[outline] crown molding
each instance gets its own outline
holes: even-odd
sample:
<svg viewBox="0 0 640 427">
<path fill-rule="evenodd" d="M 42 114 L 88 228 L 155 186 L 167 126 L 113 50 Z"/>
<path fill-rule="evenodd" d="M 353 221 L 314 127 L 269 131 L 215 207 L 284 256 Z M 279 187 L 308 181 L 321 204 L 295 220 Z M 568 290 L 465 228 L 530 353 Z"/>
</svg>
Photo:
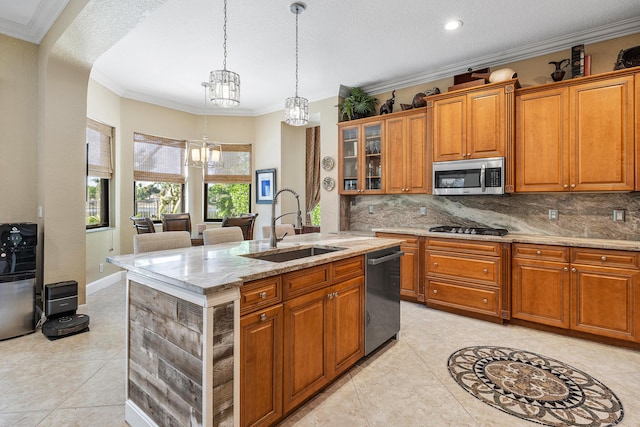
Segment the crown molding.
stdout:
<svg viewBox="0 0 640 427">
<path fill-rule="evenodd" d="M 371 94 L 388 92 L 394 89 L 399 89 L 423 84 L 450 77 L 454 75 L 467 72 L 470 64 L 476 64 L 475 69 L 496 66 L 557 52 L 564 49 L 569 49 L 573 46 L 580 44 L 591 44 L 637 33 L 640 26 L 640 17 L 635 17 L 607 25 L 532 44 L 516 49 L 511 49 L 494 54 L 477 57 L 425 72 L 421 74 L 402 77 L 396 79 L 365 85 L 361 88 Z"/>
<path fill-rule="evenodd" d="M 14 38 L 30 42 L 38 45 L 42 40 L 51 26 L 58 18 L 70 0 L 60 0 L 56 1 L 50 0 L 41 0 L 38 4 L 36 11 L 28 22 L 24 24 L 2 18 L 0 18 L 0 33 L 8 35 Z"/>
</svg>

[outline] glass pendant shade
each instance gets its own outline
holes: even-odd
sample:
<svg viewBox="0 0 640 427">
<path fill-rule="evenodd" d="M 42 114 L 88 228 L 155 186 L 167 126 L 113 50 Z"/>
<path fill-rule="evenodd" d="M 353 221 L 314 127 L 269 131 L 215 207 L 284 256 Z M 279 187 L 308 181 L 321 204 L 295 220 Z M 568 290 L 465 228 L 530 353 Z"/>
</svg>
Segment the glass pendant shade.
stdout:
<svg viewBox="0 0 640 427">
<path fill-rule="evenodd" d="M 294 126 L 303 126 L 309 123 L 309 104 L 307 98 L 295 97 L 290 97 L 285 99 L 285 123 Z"/>
<path fill-rule="evenodd" d="M 187 142 L 187 146 L 186 161 L 185 165 L 192 167 L 203 167 L 206 162 L 207 148 L 206 150 L 207 143 L 204 141 L 193 140 Z"/>
<path fill-rule="evenodd" d="M 210 71 L 210 80 L 209 84 L 210 96 L 210 100 L 213 104 L 224 107 L 237 107 L 240 103 L 240 77 L 237 73 L 223 69 L 223 70 Z"/>
</svg>

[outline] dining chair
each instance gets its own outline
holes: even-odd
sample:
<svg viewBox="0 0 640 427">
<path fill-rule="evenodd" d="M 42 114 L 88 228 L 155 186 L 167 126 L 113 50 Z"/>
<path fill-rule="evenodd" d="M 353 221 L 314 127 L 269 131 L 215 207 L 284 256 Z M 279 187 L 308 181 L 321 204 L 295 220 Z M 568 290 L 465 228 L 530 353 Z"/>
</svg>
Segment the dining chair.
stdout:
<svg viewBox="0 0 640 427">
<path fill-rule="evenodd" d="M 289 236 L 295 235 L 295 230 L 294 225 L 290 224 L 277 224 L 275 227 L 276 237 L 281 238 L 285 233 Z M 271 227 L 267 225 L 262 227 L 263 233 L 263 238 L 270 238 L 271 231 Z"/>
<path fill-rule="evenodd" d="M 258 215 L 258 213 L 251 214 L 242 214 L 238 217 L 224 217 L 221 224 L 221 227 L 231 227 L 236 226 L 241 228 L 244 236 L 244 240 L 253 240 L 254 229 L 256 218 Z"/>
<path fill-rule="evenodd" d="M 130 218 L 133 222 L 134 227 L 136 228 L 137 234 L 154 233 L 156 232 L 153 222 L 150 218 L 146 217 L 141 217 L 131 216 Z"/>
<path fill-rule="evenodd" d="M 210 245 L 222 243 L 244 241 L 244 236 L 243 232 L 241 228 L 237 226 L 230 226 L 232 227 L 211 228 L 203 231 L 204 245 Z"/>
<path fill-rule="evenodd" d="M 155 251 L 191 247 L 191 242 L 190 233 L 186 231 L 164 231 L 160 233 L 151 233 L 134 235 L 134 254 Z"/>
<path fill-rule="evenodd" d="M 191 234 L 191 222 L 189 213 L 179 213 L 175 214 L 162 214 L 162 221 L 163 231 L 187 231 Z"/>
</svg>

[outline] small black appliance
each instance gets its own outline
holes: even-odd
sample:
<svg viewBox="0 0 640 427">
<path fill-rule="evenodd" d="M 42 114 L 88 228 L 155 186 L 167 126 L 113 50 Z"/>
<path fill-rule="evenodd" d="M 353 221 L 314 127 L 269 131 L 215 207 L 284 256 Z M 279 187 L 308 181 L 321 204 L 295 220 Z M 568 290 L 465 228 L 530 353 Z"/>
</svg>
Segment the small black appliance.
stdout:
<svg viewBox="0 0 640 427">
<path fill-rule="evenodd" d="M 85 314 L 76 314 L 78 303 L 77 281 L 64 281 L 45 286 L 45 313 L 47 320 L 42 327 L 42 332 L 48 339 L 52 340 L 84 332 L 89 331 L 90 317 Z"/>
</svg>

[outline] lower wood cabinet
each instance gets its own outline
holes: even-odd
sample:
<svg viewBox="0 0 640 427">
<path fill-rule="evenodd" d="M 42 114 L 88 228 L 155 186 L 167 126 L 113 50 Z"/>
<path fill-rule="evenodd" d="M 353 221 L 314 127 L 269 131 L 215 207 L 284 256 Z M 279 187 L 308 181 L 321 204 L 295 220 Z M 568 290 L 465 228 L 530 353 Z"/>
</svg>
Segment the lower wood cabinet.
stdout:
<svg viewBox="0 0 640 427">
<path fill-rule="evenodd" d="M 284 373 L 284 409 L 285 413 L 297 406 L 351 366 L 364 355 L 364 275 L 287 301 L 284 305 L 284 364 L 287 368 Z"/>
<path fill-rule="evenodd" d="M 640 285 L 637 280 L 640 269 L 638 253 L 634 252 L 526 244 L 514 244 L 512 268 L 512 317 L 538 323 L 622 340 L 640 342 Z"/>
<path fill-rule="evenodd" d="M 421 260 L 422 260 L 421 254 L 424 246 L 424 238 L 410 235 L 387 233 L 381 233 L 377 232 L 375 237 L 405 239 L 399 248 L 405 253 L 400 259 L 400 267 L 401 273 L 400 281 L 401 289 L 400 294 L 402 300 L 417 302 L 425 302 Z"/>
<path fill-rule="evenodd" d="M 465 240 L 442 238 L 427 238 L 425 245 L 425 297 L 427 306 L 471 313 L 501 320 L 509 318 L 509 282 L 508 278 L 510 254 L 510 243 Z"/>
<path fill-rule="evenodd" d="M 245 283 L 241 289 L 240 310 L 240 426 L 271 426 L 357 362 L 364 354 L 364 255 L 350 258 L 281 275 Z"/>
<path fill-rule="evenodd" d="M 283 337 L 283 305 L 279 304 L 272 307 L 242 316 L 240 323 L 240 394 L 241 407 L 240 422 L 242 426 L 270 426 L 282 417 L 282 383 L 283 355 L 282 351 Z"/>
</svg>

